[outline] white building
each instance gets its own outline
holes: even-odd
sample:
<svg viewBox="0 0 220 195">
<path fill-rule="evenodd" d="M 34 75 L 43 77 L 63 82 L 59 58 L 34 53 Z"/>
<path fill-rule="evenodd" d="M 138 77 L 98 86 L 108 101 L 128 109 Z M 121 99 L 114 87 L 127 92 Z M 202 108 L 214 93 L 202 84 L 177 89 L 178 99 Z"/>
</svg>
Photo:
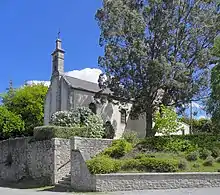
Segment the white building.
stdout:
<svg viewBox="0 0 220 195">
<path fill-rule="evenodd" d="M 93 107 L 94 112 L 101 115 L 104 121 L 105 122 L 110 121 L 116 131 L 116 139 L 122 136 L 123 132 L 128 131 L 136 131 L 139 137 L 145 137 L 145 129 L 146 123 L 144 117 L 141 117 L 137 120 L 133 120 L 129 117 L 129 113 L 124 110 L 119 109 L 119 106 L 111 103 L 107 102 L 103 104 L 95 104 L 94 97 L 95 94 L 100 91 L 98 84 L 79 79 L 65 75 L 64 68 L 64 56 L 65 52 L 62 48 L 62 43 L 60 39 L 56 39 L 56 46 L 55 50 L 52 54 L 52 70 L 51 83 L 48 92 L 46 96 L 45 104 L 44 119 L 44 125 L 48 125 L 50 121 L 52 114 L 58 111 L 63 111 L 73 109 L 77 107 L 85 106 L 89 106 Z M 185 134 L 189 134 L 189 127 L 185 125 Z M 107 90 L 102 93 L 108 95 L 111 91 Z M 128 105 L 128 109 L 131 109 L 132 104 Z M 177 132 L 177 134 L 182 134 L 182 130 L 181 132 Z"/>
</svg>

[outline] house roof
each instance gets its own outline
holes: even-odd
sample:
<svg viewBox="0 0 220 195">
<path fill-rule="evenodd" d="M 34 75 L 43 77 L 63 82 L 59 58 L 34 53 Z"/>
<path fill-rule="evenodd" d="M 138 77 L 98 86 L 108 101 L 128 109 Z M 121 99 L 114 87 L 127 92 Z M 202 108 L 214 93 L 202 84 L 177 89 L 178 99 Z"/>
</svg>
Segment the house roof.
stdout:
<svg viewBox="0 0 220 195">
<path fill-rule="evenodd" d="M 96 83 L 91 82 L 84 80 L 83 80 L 73 77 L 65 75 L 64 76 L 64 77 L 68 84 L 74 88 L 75 89 L 84 90 L 92 92 L 100 92 L 101 90 L 98 84 Z M 112 92 L 108 89 L 107 89 L 102 93 L 107 94 L 111 93 Z"/>
</svg>

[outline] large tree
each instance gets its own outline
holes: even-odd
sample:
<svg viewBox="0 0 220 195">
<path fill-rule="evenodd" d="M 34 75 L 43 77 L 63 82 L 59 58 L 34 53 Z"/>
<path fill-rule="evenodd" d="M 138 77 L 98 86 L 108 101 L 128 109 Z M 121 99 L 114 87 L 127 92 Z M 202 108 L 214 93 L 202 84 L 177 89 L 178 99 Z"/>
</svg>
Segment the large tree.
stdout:
<svg viewBox="0 0 220 195">
<path fill-rule="evenodd" d="M 216 127 L 218 130 L 220 127 L 220 87 L 220 36 L 215 39 L 215 43 L 213 48 L 212 51 L 213 57 L 214 55 L 213 61 L 214 67 L 212 68 L 211 75 L 211 94 L 207 104 L 208 112 L 211 113 L 212 117 L 212 121 L 213 123 Z"/>
<path fill-rule="evenodd" d="M 7 93 L 3 97 L 3 105 L 10 111 L 15 114 L 20 115 L 25 124 L 25 134 L 28 135 L 32 135 L 33 129 L 34 127 L 43 125 L 44 109 L 44 99 L 45 99 L 48 88 L 49 87 L 42 85 L 44 84 L 39 84 L 35 85 L 29 85 L 16 89 L 12 89 L 14 88 L 10 87 Z"/>
<path fill-rule="evenodd" d="M 105 55 L 99 58 L 99 64 L 108 78 L 104 80 L 102 74 L 99 80 L 101 89 L 107 87 L 111 89 L 115 97 L 123 98 L 126 101 L 134 101 L 132 115 L 136 115 L 144 114 L 146 117 L 146 136 L 155 135 L 152 129 L 153 114 L 160 104 L 167 106 L 172 105 L 180 108 L 184 103 L 188 103 L 193 97 L 198 98 L 199 93 L 203 87 L 206 80 L 208 64 L 210 57 L 209 49 L 212 47 L 214 38 L 218 33 L 220 24 L 217 3 L 213 1 L 190 0 L 103 0 L 103 7 L 97 11 L 96 18 L 101 29 L 100 44 L 105 49 Z"/>
</svg>

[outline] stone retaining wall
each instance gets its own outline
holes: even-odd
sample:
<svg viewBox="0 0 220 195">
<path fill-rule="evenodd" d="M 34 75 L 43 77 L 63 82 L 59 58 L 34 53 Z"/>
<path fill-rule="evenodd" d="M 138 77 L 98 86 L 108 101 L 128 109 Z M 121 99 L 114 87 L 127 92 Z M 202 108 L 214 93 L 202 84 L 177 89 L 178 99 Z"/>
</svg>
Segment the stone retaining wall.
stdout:
<svg viewBox="0 0 220 195">
<path fill-rule="evenodd" d="M 96 175 L 94 176 L 95 184 L 95 191 L 101 191 L 99 192 L 108 191 L 125 191 L 135 190 L 158 189 L 168 189 L 191 188 L 197 188 L 216 187 L 220 187 L 220 173 L 144 173 L 125 173 L 123 174 L 116 174 Z"/>
<path fill-rule="evenodd" d="M 86 160 L 90 159 L 90 158 L 106 148 L 106 147 L 112 143 L 112 140 L 91 139 L 81 138 L 76 137 L 71 140 L 72 147 L 71 148 L 71 186 L 74 190 L 83 191 L 100 191 L 98 192 L 114 191 L 143 190 L 148 189 L 170 189 L 189 188 L 220 187 L 220 173 L 128 173 L 106 174 L 100 175 L 102 174 L 93 175 L 90 173 L 86 164 Z"/>
</svg>

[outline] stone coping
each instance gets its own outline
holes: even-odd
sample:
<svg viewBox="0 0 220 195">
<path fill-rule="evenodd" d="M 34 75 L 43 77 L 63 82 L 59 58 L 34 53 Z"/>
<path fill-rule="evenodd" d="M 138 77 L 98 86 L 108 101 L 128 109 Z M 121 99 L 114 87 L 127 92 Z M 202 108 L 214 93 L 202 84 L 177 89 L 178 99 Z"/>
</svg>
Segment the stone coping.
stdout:
<svg viewBox="0 0 220 195">
<path fill-rule="evenodd" d="M 168 172 L 166 173 L 117 173 L 101 174 L 94 174 L 97 176 L 124 176 L 122 175 L 127 176 L 129 175 L 134 176 L 141 176 L 139 175 L 148 176 L 159 176 L 166 175 L 164 176 L 177 175 L 220 175 L 220 172 Z"/>
</svg>

